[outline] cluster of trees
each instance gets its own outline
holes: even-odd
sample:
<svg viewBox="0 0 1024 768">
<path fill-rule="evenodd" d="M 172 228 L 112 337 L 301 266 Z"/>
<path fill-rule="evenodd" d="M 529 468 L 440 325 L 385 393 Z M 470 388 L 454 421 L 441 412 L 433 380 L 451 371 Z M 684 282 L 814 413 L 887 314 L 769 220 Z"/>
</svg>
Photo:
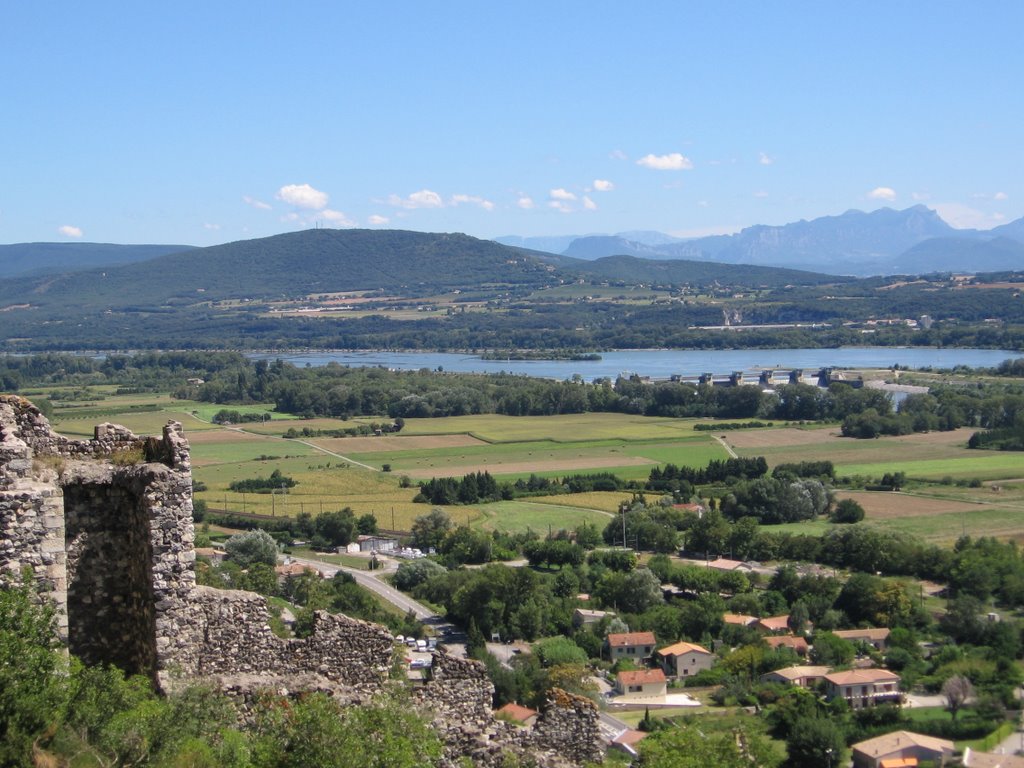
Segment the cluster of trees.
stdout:
<svg viewBox="0 0 1024 768">
<path fill-rule="evenodd" d="M 510 484 L 500 484 L 486 471 L 464 475 L 461 480 L 452 477 L 436 478 L 420 483 L 420 491 L 413 500 L 417 502 L 439 505 L 468 504 L 493 501 L 512 497 Z"/>
<path fill-rule="evenodd" d="M 269 493 L 294 487 L 297 483 L 293 478 L 283 475 L 279 469 L 274 469 L 268 478 L 259 477 L 236 481 L 232 481 L 229 485 L 229 489 L 236 492 Z"/>
<path fill-rule="evenodd" d="M 670 463 L 661 468 L 657 467 L 651 470 L 646 486 L 649 491 L 678 492 L 685 495 L 692 495 L 692 486 L 726 482 L 730 480 L 760 478 L 768 472 L 768 466 L 764 457 L 738 457 L 721 460 L 712 460 L 704 468 L 680 467 Z"/>
<path fill-rule="evenodd" d="M 627 483 L 613 474 L 605 472 L 572 475 L 561 478 L 550 478 L 532 474 L 527 478 L 520 478 L 512 482 L 498 482 L 486 471 L 464 475 L 461 479 L 445 477 L 421 482 L 419 486 L 420 490 L 412 501 L 440 505 L 469 504 L 512 499 L 527 496 L 572 493 L 585 493 L 595 491 L 619 491 L 627 487 Z"/>
<path fill-rule="evenodd" d="M 829 513 L 833 501 L 830 489 L 819 480 L 806 478 L 800 479 L 791 479 L 783 477 L 762 477 L 752 480 L 736 482 L 720 500 L 720 508 L 725 517 L 734 520 L 746 517 L 753 517 L 763 524 L 775 524 L 810 520 Z"/>
<path fill-rule="evenodd" d="M 216 524 L 249 532 L 262 532 L 281 545 L 290 545 L 297 540 L 307 540 L 313 549 L 325 550 L 348 544 L 361 534 L 371 535 L 378 532 L 378 521 L 371 512 L 357 517 L 350 507 L 339 510 L 323 512 L 314 517 L 311 513 L 301 513 L 294 518 L 284 517 L 271 518 L 254 515 L 207 513 L 194 515 L 196 523 Z"/>
<path fill-rule="evenodd" d="M 266 413 L 240 412 L 236 410 L 228 409 L 221 409 L 212 417 L 211 422 L 215 424 L 225 425 L 232 424 L 260 422 L 270 418 L 272 414 Z"/>
</svg>

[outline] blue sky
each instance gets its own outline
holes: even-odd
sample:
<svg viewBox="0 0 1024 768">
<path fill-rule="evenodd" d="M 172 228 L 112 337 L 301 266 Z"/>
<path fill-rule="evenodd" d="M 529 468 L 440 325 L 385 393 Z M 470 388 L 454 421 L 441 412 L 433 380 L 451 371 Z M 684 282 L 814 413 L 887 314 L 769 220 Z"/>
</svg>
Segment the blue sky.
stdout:
<svg viewBox="0 0 1024 768">
<path fill-rule="evenodd" d="M 1024 4 L 1016 2 L 568 2 L 270 2 L 57 2 L 7 2 L 0 21 L 0 242 L 67 241 L 212 244 L 323 225 L 465 232 L 474 236 L 575 234 L 647 229 L 689 236 L 888 206 L 929 205 L 955 226 L 991 227 L 1024 216 Z"/>
</svg>

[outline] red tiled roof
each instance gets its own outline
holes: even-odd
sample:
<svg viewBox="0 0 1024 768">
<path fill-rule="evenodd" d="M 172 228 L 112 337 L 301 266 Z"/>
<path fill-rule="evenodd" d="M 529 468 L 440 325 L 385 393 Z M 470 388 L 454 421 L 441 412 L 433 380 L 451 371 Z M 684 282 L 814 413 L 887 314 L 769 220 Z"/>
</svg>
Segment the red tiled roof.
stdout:
<svg viewBox="0 0 1024 768">
<path fill-rule="evenodd" d="M 792 635 L 783 635 L 781 636 L 773 636 L 765 638 L 765 642 L 772 648 L 787 647 L 799 652 L 806 652 L 809 647 L 805 638 Z"/>
<path fill-rule="evenodd" d="M 502 714 L 507 716 L 516 721 L 524 722 L 533 717 L 537 716 L 537 711 L 521 705 L 510 702 L 496 710 L 496 714 Z"/>
<path fill-rule="evenodd" d="M 621 684 L 625 686 L 632 685 L 640 685 L 652 683 L 662 683 L 666 682 L 666 678 L 662 669 L 646 669 L 644 670 L 626 671 L 618 673 L 617 678 Z"/>
<path fill-rule="evenodd" d="M 899 682 L 901 679 L 899 675 L 888 670 L 875 668 L 869 669 L 853 670 L 833 673 L 826 676 L 825 679 L 836 685 L 867 684 L 872 684 L 886 682 Z"/>
<path fill-rule="evenodd" d="M 643 645 L 655 646 L 656 642 L 655 636 L 653 632 L 633 632 L 629 633 L 614 633 L 607 635 L 608 645 L 612 648 Z"/>
<path fill-rule="evenodd" d="M 696 652 L 710 655 L 711 652 L 699 645 L 682 641 L 656 651 L 662 656 L 675 655 L 681 655 L 690 652 Z"/>
</svg>

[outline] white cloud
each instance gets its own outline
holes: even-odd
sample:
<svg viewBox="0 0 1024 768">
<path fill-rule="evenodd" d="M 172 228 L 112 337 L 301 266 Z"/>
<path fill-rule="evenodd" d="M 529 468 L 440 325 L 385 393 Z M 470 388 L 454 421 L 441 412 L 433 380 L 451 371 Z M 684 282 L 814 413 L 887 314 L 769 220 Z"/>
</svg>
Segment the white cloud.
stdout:
<svg viewBox="0 0 1024 768">
<path fill-rule="evenodd" d="M 485 210 L 489 211 L 494 209 L 494 203 L 486 199 L 476 196 L 461 194 L 452 195 L 451 203 L 454 207 L 464 203 L 474 204 Z"/>
<path fill-rule="evenodd" d="M 942 219 L 955 228 L 964 228 L 987 229 L 997 225 L 1005 218 L 1000 213 L 990 214 L 959 203 L 934 203 L 931 207 L 939 214 Z"/>
<path fill-rule="evenodd" d="M 314 188 L 308 184 L 294 185 L 283 185 L 276 194 L 277 199 L 299 208 L 318 210 L 326 208 L 329 198 L 327 194 Z"/>
<path fill-rule="evenodd" d="M 269 204 L 246 195 L 241 199 L 248 205 L 255 208 L 263 210 L 269 210 L 273 207 Z"/>
<path fill-rule="evenodd" d="M 84 235 L 82 229 L 76 226 L 68 225 L 63 225 L 58 228 L 58 232 L 63 236 L 75 238 L 80 238 Z"/>
<path fill-rule="evenodd" d="M 759 156 L 759 164 L 764 165 L 771 165 L 774 163 L 774 159 L 765 153 L 760 151 Z"/>
<path fill-rule="evenodd" d="M 927 201 L 931 199 L 930 193 L 926 192 L 913 192 L 911 196 L 914 201 L 920 202 Z"/>
<path fill-rule="evenodd" d="M 553 200 L 566 201 L 573 201 L 577 200 L 577 196 L 573 193 L 562 188 L 557 188 L 549 190 L 549 195 Z"/>
<path fill-rule="evenodd" d="M 535 208 L 535 204 L 532 198 L 526 195 L 521 195 L 518 199 L 516 204 L 520 208 L 525 210 L 529 210 Z"/>
<path fill-rule="evenodd" d="M 664 155 L 660 155 L 648 154 L 637 161 L 637 164 L 649 168 L 656 170 L 688 170 L 693 168 L 693 164 L 691 160 L 679 153 L 672 153 Z"/>
<path fill-rule="evenodd" d="M 627 154 L 623 151 L 619 149 L 614 149 L 609 154 L 610 159 L 623 161 L 628 160 Z"/>
<path fill-rule="evenodd" d="M 204 223 L 204 229 L 212 231 L 217 231 L 221 229 L 221 225 L 214 223 Z"/>
<path fill-rule="evenodd" d="M 368 223 L 375 226 L 385 225 L 389 223 L 389 219 L 384 216 L 375 214 L 368 217 Z"/>
<path fill-rule="evenodd" d="M 879 186 L 868 193 L 868 197 L 872 199 L 891 201 L 894 201 L 896 197 L 896 193 L 894 189 L 887 187 L 883 187 Z"/>
<path fill-rule="evenodd" d="M 443 207 L 444 203 L 439 193 L 426 189 L 411 193 L 406 199 L 393 194 L 388 197 L 388 203 L 396 207 L 408 209 L 431 208 L 439 208 Z"/>
<path fill-rule="evenodd" d="M 598 207 L 596 203 L 588 196 L 585 196 L 582 198 L 583 206 L 586 210 L 596 210 Z"/>
<path fill-rule="evenodd" d="M 1001 191 L 996 193 L 993 197 L 994 200 L 1000 201 L 1004 201 L 1008 199 L 1007 193 Z"/>
<path fill-rule="evenodd" d="M 355 227 L 357 223 L 342 212 L 329 209 L 323 209 L 318 215 L 327 221 L 336 224 L 340 227 Z"/>
<path fill-rule="evenodd" d="M 769 193 L 764 190 L 758 190 L 753 193 L 753 197 L 760 199 L 764 199 L 769 197 Z"/>
<path fill-rule="evenodd" d="M 552 200 L 548 202 L 548 206 L 562 213 L 571 213 L 573 209 L 567 202 L 560 200 Z"/>
<path fill-rule="evenodd" d="M 609 192 L 615 189 L 614 183 L 608 180 L 600 179 L 595 179 L 593 182 L 593 187 L 596 191 L 603 192 Z"/>
</svg>

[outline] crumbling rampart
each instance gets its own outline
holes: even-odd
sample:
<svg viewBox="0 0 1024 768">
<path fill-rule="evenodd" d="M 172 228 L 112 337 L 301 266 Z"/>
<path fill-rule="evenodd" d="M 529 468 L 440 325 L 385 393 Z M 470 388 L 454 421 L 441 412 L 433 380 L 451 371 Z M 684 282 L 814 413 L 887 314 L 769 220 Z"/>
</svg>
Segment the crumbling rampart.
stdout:
<svg viewBox="0 0 1024 768">
<path fill-rule="evenodd" d="M 0 394 L 0 575 L 29 576 L 59 607 L 59 629 L 72 652 L 88 663 L 112 663 L 131 673 L 146 674 L 162 687 L 197 678 L 211 679 L 243 705 L 264 687 L 291 695 L 320 689 L 352 706 L 367 701 L 388 686 L 396 642 L 383 626 L 318 611 L 310 637 L 286 640 L 271 633 L 265 599 L 253 593 L 221 590 L 196 585 L 190 454 L 180 423 L 168 422 L 159 438 L 139 438 L 120 425 L 98 424 L 91 440 L 72 440 L 54 433 L 46 419 L 27 399 Z M 493 687 L 482 664 L 437 653 L 428 679 L 412 692 L 415 702 L 432 717 L 453 766 L 462 756 L 481 766 L 499 765 L 504 754 L 527 754 L 540 766 L 572 765 L 601 759 L 596 707 L 588 700 L 556 690 L 534 728 L 519 729 L 491 717 Z"/>
</svg>

